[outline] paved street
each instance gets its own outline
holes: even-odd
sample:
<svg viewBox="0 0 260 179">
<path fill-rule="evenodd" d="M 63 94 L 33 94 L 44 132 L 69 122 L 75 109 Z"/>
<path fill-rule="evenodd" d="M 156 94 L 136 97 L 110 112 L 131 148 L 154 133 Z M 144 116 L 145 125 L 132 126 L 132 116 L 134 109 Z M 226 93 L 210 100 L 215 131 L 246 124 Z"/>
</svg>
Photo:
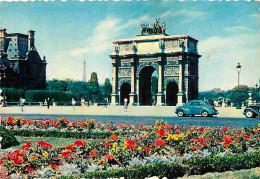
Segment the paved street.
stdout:
<svg viewBox="0 0 260 179">
<path fill-rule="evenodd" d="M 204 126 L 232 126 L 240 128 L 240 127 L 244 127 L 257 126 L 260 122 L 260 118 L 251 119 L 243 118 L 226 118 L 218 117 L 220 118 L 214 117 L 209 118 L 197 117 L 186 117 L 182 118 L 174 117 L 160 117 L 138 116 L 101 116 L 79 115 L 46 115 L 24 114 L 2 114 L 1 116 L 7 117 L 9 116 L 26 118 L 27 119 L 56 119 L 59 117 L 65 117 L 71 121 L 75 121 L 80 119 L 84 120 L 89 119 L 96 119 L 97 121 L 104 122 L 108 122 L 112 121 L 115 123 L 137 124 L 154 124 L 155 120 L 159 120 L 162 119 L 166 121 L 170 124 L 174 124 L 185 125 L 189 124 L 193 125 Z"/>
</svg>

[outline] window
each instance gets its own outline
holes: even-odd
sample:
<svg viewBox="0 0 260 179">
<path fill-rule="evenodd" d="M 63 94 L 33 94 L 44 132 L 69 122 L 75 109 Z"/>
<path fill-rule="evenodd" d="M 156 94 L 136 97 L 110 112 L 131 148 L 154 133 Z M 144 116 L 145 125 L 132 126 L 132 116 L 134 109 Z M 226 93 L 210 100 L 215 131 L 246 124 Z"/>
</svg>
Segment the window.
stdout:
<svg viewBox="0 0 260 179">
<path fill-rule="evenodd" d="M 11 49 L 8 50 L 11 51 Z"/>
<path fill-rule="evenodd" d="M 17 51 L 17 49 L 14 50 Z"/>
</svg>

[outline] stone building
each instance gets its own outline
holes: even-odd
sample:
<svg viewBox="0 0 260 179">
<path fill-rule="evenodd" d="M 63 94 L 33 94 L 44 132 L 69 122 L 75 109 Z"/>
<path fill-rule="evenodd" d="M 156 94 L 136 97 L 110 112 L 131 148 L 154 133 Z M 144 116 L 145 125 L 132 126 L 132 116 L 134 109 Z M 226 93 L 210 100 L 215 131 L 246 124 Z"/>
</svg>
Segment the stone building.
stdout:
<svg viewBox="0 0 260 179">
<path fill-rule="evenodd" d="M 180 35 L 170 36 L 165 33 L 165 23 L 161 27 L 157 19 L 153 26 L 141 25 L 141 35 L 138 35 L 134 38 L 113 41 L 114 47 L 113 54 L 109 56 L 112 60 L 113 70 L 113 83 L 111 104 L 122 104 L 124 98 L 128 98 L 129 103 L 133 105 L 152 105 L 151 92 L 151 77 L 154 71 L 157 71 L 158 75 L 158 92 L 156 95 L 156 105 L 181 105 L 190 100 L 198 98 L 198 65 L 200 56 L 197 49 L 198 44 L 198 40 L 186 35 Z"/>
<path fill-rule="evenodd" d="M 46 65 L 47 65 L 45 56 L 41 58 L 35 47 L 35 40 L 34 36 L 36 31 L 30 30 L 28 31 L 28 35 L 19 33 L 9 33 L 11 34 L 6 33 L 6 29 L 0 29 L 0 76 L 1 78 L 0 83 L 0 87 L 14 88 L 31 89 L 46 89 Z"/>
</svg>

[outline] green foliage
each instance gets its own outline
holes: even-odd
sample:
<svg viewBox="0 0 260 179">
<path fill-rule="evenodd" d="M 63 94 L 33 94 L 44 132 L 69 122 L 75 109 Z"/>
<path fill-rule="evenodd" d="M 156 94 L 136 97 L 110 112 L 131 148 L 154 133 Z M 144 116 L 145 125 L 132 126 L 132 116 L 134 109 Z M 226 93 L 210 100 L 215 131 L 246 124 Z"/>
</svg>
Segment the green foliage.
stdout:
<svg viewBox="0 0 260 179">
<path fill-rule="evenodd" d="M 38 101 L 44 102 L 45 99 L 49 98 L 54 101 L 71 101 L 71 99 L 75 97 L 74 95 L 68 92 L 59 91 L 55 90 L 28 90 L 27 92 L 26 90 L 25 97 L 27 102 L 36 102 L 34 101 L 40 102 Z"/>
<path fill-rule="evenodd" d="M 22 89 L 8 88 L 0 88 L 2 89 L 2 93 L 1 96 L 3 96 L 4 95 L 4 91 L 5 91 L 5 95 L 7 100 L 9 102 L 15 102 L 19 101 L 22 96 L 24 99 L 25 93 L 26 92 Z"/>
<path fill-rule="evenodd" d="M 103 139 L 107 137 L 109 138 L 114 132 L 112 133 L 108 132 L 106 133 L 98 132 L 100 133 L 84 132 L 72 132 L 68 131 L 64 132 L 58 131 L 41 131 L 23 130 L 13 130 L 14 135 L 18 136 L 29 137 L 49 137 L 64 138 L 68 138 L 85 139 Z M 117 134 L 118 136 L 118 133 L 114 133 Z"/>
<path fill-rule="evenodd" d="M 74 81 L 72 82 L 68 82 L 68 91 L 73 94 L 75 95 L 76 100 L 80 100 L 82 98 L 87 99 L 89 95 L 88 83 L 87 82 L 79 81 Z"/>
<path fill-rule="evenodd" d="M 112 90 L 112 86 L 110 82 L 110 79 L 106 78 L 104 84 L 103 89 L 104 87 L 103 96 L 109 100 L 110 102 L 109 98 L 110 100 Z"/>
<path fill-rule="evenodd" d="M 185 175 L 199 175 L 204 174 L 210 172 L 222 172 L 232 170 L 236 170 L 252 168 L 260 166 L 260 152 L 259 152 L 244 154 L 236 154 L 229 156 L 219 157 L 221 156 L 214 156 L 203 158 L 196 158 L 188 160 L 183 160 L 183 162 L 179 164 L 174 162 L 164 163 L 161 162 L 157 163 L 139 166 L 134 167 L 130 168 L 125 168 L 117 170 L 97 171 L 89 172 L 79 175 L 75 176 L 71 176 L 61 177 L 59 178 L 117 178 L 121 177 L 130 178 L 142 178 L 154 176 L 158 176 L 160 178 L 165 177 L 170 178 L 174 178 L 181 177 Z"/>
<path fill-rule="evenodd" d="M 6 129 L 2 126 L 0 124 L 0 135 L 2 138 L 1 144 L 1 148 L 3 149 L 13 146 L 19 145 L 19 143 L 16 139 L 12 131 L 10 131 Z"/>
<path fill-rule="evenodd" d="M 47 81 L 47 89 L 50 90 L 66 91 L 67 91 L 68 86 L 68 82 L 60 80 L 54 79 L 52 80 Z"/>
<path fill-rule="evenodd" d="M 100 95 L 100 89 L 99 87 L 97 74 L 96 72 L 92 72 L 90 81 L 89 82 L 89 90 L 90 100 L 95 103 L 99 101 L 98 100 Z"/>
</svg>

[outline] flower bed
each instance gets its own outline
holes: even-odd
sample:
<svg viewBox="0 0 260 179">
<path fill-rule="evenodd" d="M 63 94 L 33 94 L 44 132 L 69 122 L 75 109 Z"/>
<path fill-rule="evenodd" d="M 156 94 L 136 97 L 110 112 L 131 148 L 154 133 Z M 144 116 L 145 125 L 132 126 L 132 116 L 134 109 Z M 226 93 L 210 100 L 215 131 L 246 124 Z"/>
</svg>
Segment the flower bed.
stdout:
<svg viewBox="0 0 260 179">
<path fill-rule="evenodd" d="M 16 151 L 7 154 L 0 160 L 0 164 L 6 168 L 9 175 L 21 174 L 39 177 L 76 175 L 81 175 L 87 178 L 98 178 L 117 177 L 124 176 L 130 178 L 142 178 L 146 176 L 166 176 L 168 175 L 181 176 L 185 174 L 201 174 L 207 172 L 232 170 L 236 169 L 256 167 L 260 165 L 259 156 L 259 141 L 260 127 L 239 129 L 216 127 L 203 127 L 187 126 L 169 125 L 165 121 L 161 120 L 150 126 L 143 125 L 133 126 L 127 126 L 122 134 L 112 134 L 107 138 L 98 140 L 94 140 L 88 143 L 84 140 L 77 140 L 72 144 L 65 147 L 53 148 L 51 144 L 41 141 L 36 144 L 28 143 L 22 147 L 21 151 Z M 126 125 L 111 125 L 110 132 L 116 131 Z M 97 125 L 94 121 L 94 128 L 106 128 L 107 124 L 101 124 Z M 127 133 L 131 130 L 136 133 Z"/>
</svg>

